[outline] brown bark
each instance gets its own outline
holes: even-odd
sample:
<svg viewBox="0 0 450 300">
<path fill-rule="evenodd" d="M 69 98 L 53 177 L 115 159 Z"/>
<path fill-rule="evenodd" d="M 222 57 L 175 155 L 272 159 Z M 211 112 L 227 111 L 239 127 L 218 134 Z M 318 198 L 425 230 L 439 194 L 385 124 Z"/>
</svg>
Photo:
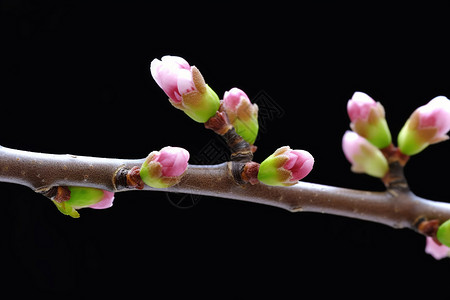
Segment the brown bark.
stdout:
<svg viewBox="0 0 450 300">
<path fill-rule="evenodd" d="M 252 184 L 238 184 L 231 171 L 236 161 L 221 164 L 206 166 L 189 165 L 187 172 L 178 185 L 165 189 L 156 189 L 145 185 L 143 190 L 178 192 L 226 198 L 252 202 L 278 207 L 294 212 L 306 211 L 332 214 L 381 223 L 396 228 L 406 228 L 417 229 L 421 221 L 436 220 L 440 223 L 450 219 L 450 204 L 423 199 L 413 194 L 407 186 L 399 166 L 391 167 L 395 180 L 389 184 L 387 180 L 387 190 L 383 192 L 363 191 L 303 182 L 290 187 L 272 187 L 260 183 Z M 69 155 L 59 155 L 29 152 L 0 147 L 0 181 L 25 185 L 37 192 L 44 193 L 57 186 L 80 186 L 93 187 L 111 191 L 120 192 L 135 189 L 126 185 L 129 170 L 141 165 L 144 159 L 121 159 L 103 158 Z"/>
</svg>

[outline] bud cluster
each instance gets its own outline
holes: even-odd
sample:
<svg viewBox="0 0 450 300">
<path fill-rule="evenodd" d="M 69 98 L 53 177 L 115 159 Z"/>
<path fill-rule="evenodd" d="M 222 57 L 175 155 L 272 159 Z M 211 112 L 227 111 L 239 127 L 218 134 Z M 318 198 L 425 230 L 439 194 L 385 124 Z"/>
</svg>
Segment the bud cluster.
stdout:
<svg viewBox="0 0 450 300">
<path fill-rule="evenodd" d="M 376 102 L 366 94 L 361 92 L 356 92 L 348 102 L 347 109 L 351 121 L 350 126 L 353 130 L 345 132 L 342 142 L 342 146 L 345 156 L 352 165 L 352 171 L 359 173 L 365 173 L 372 176 L 380 178 L 384 177 L 389 169 L 388 162 L 380 149 L 388 147 L 391 143 L 391 134 L 386 121 L 384 109 L 380 102 Z"/>
<path fill-rule="evenodd" d="M 352 164 L 352 171 L 359 173 L 364 173 L 381 178 L 385 176 L 389 169 L 389 164 L 402 156 L 403 165 L 410 156 L 417 154 L 430 145 L 448 139 L 447 133 L 450 129 L 450 101 L 442 95 L 433 99 L 427 104 L 416 109 L 405 123 L 398 136 L 398 149 L 393 146 L 390 132 L 385 117 L 385 112 L 383 106 L 362 92 L 355 92 L 352 98 L 348 101 L 347 110 L 351 121 L 350 126 L 353 132 L 348 131 L 344 134 L 342 145 L 345 156 Z"/>
</svg>

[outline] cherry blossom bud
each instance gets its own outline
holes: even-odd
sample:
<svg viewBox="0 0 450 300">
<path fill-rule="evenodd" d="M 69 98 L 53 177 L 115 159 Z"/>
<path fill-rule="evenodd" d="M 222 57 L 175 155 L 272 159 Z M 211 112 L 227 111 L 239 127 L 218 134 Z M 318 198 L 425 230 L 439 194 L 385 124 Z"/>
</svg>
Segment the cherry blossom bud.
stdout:
<svg viewBox="0 0 450 300">
<path fill-rule="evenodd" d="M 250 144 L 254 144 L 255 140 L 257 136 L 259 127 L 258 122 L 258 106 L 255 104 L 252 105 L 247 95 L 241 90 L 237 88 L 233 88 L 229 91 L 225 92 L 223 100 L 223 107 L 231 123 L 235 129 L 237 134 L 238 134 L 246 141 Z"/>
<path fill-rule="evenodd" d="M 431 255 L 437 260 L 439 260 L 450 256 L 450 248 L 447 246 L 442 244 L 440 245 L 431 237 L 427 236 L 426 239 L 426 244 L 425 251 L 426 253 Z"/>
<path fill-rule="evenodd" d="M 449 139 L 447 133 L 450 129 L 450 100 L 443 96 L 437 96 L 428 103 L 418 108 L 414 111 L 401 130 L 398 136 L 398 145 L 401 152 L 407 155 L 413 155 L 418 153 L 425 149 L 428 145 Z"/>
<path fill-rule="evenodd" d="M 187 115 L 197 122 L 204 123 L 211 117 L 215 115 L 221 104 L 217 95 L 205 82 L 199 70 L 194 66 L 191 67 L 187 61 L 180 57 L 174 56 L 164 56 L 161 60 L 155 59 L 151 62 L 150 70 L 153 78 L 168 96 L 171 104 L 177 108 L 184 111 Z"/>
<path fill-rule="evenodd" d="M 103 209 L 111 207 L 113 204 L 114 197 L 114 193 L 108 191 L 95 188 L 70 186 L 66 188 L 70 191 L 70 199 L 62 201 L 52 200 L 57 207 L 59 211 L 74 218 L 78 218 L 80 216 L 76 209 L 86 208 L 88 207 L 96 209 Z"/>
<path fill-rule="evenodd" d="M 437 231 L 436 236 L 439 242 L 449 247 L 450 247 L 450 220 L 448 220 L 446 221 L 440 225 Z"/>
<path fill-rule="evenodd" d="M 142 165 L 140 169 L 140 175 L 145 184 L 155 188 L 166 188 L 177 184 L 181 179 L 188 167 L 189 153 L 188 151 L 182 148 L 169 146 L 163 148 L 159 151 L 155 151 L 151 152 Z"/>
<path fill-rule="evenodd" d="M 257 177 L 259 181 L 265 184 L 275 186 L 288 186 L 293 185 L 310 173 L 314 164 L 314 158 L 309 152 L 302 150 L 292 150 L 287 145 L 278 149 L 265 160 L 261 163 Z"/>
<path fill-rule="evenodd" d="M 376 102 L 366 94 L 361 92 L 355 92 L 352 97 L 348 102 L 347 109 L 351 122 L 350 127 L 354 131 L 380 149 L 387 147 L 391 144 L 391 134 L 386 121 L 384 107 L 378 102 Z"/>
<path fill-rule="evenodd" d="M 387 172 L 389 168 L 387 160 L 380 150 L 367 140 L 356 133 L 351 131 L 348 131 L 343 135 L 342 146 L 345 156 L 352 165 L 352 171 L 356 173 L 365 173 L 372 176 L 382 178 Z"/>
</svg>

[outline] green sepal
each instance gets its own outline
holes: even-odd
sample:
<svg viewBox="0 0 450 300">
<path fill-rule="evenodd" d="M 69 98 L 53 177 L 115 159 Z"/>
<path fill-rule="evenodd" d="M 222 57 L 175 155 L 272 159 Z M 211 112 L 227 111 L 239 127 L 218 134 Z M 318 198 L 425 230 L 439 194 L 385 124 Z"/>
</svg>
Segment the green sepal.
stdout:
<svg viewBox="0 0 450 300">
<path fill-rule="evenodd" d="M 276 186 L 288 186 L 293 184 L 285 182 L 291 176 L 291 172 L 282 168 L 282 167 L 286 162 L 289 159 L 287 155 L 282 155 L 291 148 L 286 146 L 278 149 L 275 153 L 271 155 L 262 162 L 259 169 L 257 177 L 259 181 L 267 185 Z"/>
<path fill-rule="evenodd" d="M 352 167 L 352 171 L 358 173 L 365 173 L 369 175 L 374 177 L 381 178 L 385 176 L 389 169 L 389 165 L 387 160 L 381 151 L 377 148 L 370 144 L 365 144 L 360 146 L 361 152 L 354 157 L 354 162 Z"/>
<path fill-rule="evenodd" d="M 104 195 L 103 190 L 95 188 L 87 187 L 81 187 L 71 186 L 66 188 L 68 188 L 70 192 L 70 199 L 65 201 L 61 201 L 61 202 L 53 200 L 51 201 L 55 204 L 59 211 L 65 215 L 68 215 L 74 218 L 79 218 L 80 216 L 76 209 L 88 207 L 101 201 Z"/>
<path fill-rule="evenodd" d="M 152 152 L 147 158 L 141 166 L 140 171 L 140 176 L 145 184 L 154 188 L 167 188 L 174 185 L 180 181 L 181 176 L 177 177 L 163 177 L 161 171 L 162 167 L 160 163 L 154 161 L 150 161 L 153 156 Z"/>
<path fill-rule="evenodd" d="M 205 89 L 203 93 L 197 92 L 189 93 L 183 96 L 184 107 L 180 108 L 191 118 L 195 121 L 201 123 L 207 122 L 210 118 L 214 116 L 218 110 L 220 106 L 220 100 L 217 94 L 205 83 Z"/>
<path fill-rule="evenodd" d="M 390 145 L 392 141 L 391 134 L 387 122 L 385 118 L 379 118 L 372 122 L 361 121 L 357 121 L 351 125 L 352 129 L 361 136 L 365 138 L 372 144 L 378 148 L 382 149 Z"/>
<path fill-rule="evenodd" d="M 398 136 L 398 146 L 400 150 L 403 154 L 410 155 L 414 155 L 419 153 L 431 144 L 427 142 L 419 135 L 417 130 L 413 129 L 410 123 L 412 121 L 408 120 L 403 127 L 400 132 Z"/>
<path fill-rule="evenodd" d="M 243 121 L 239 119 L 235 119 L 233 123 L 233 127 L 235 128 L 237 134 L 241 136 L 246 142 L 252 145 L 255 141 L 258 133 L 259 127 L 257 116 L 257 113 L 256 116 L 248 119 L 247 121 Z"/>
<path fill-rule="evenodd" d="M 65 215 L 71 216 L 73 218 L 79 218 L 80 216 L 80 215 L 76 210 L 76 209 L 71 206 L 71 205 L 67 203 L 69 201 L 56 202 L 58 201 L 52 200 L 51 200 L 56 206 L 59 211 Z"/>
<path fill-rule="evenodd" d="M 95 188 L 87 187 L 78 187 L 67 187 L 70 191 L 70 199 L 64 202 L 74 207 L 79 208 L 88 207 L 101 201 L 104 195 L 103 190 Z"/>
<path fill-rule="evenodd" d="M 436 236 L 439 241 L 439 242 L 448 247 L 450 247 L 450 220 L 447 220 L 439 226 Z"/>
<path fill-rule="evenodd" d="M 374 124 L 369 124 L 366 139 L 378 148 L 382 149 L 390 145 L 392 141 L 391 133 L 390 132 L 386 119 L 379 119 L 379 121 Z"/>
</svg>

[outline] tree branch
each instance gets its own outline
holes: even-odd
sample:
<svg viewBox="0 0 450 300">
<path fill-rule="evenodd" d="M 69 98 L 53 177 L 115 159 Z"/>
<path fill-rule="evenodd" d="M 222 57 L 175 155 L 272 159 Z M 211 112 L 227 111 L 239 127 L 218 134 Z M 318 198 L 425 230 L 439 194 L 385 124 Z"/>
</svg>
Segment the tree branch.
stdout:
<svg viewBox="0 0 450 300">
<path fill-rule="evenodd" d="M 395 180 L 387 180 L 387 190 L 383 192 L 376 192 L 356 190 L 304 182 L 288 187 L 277 187 L 260 184 L 238 184 L 231 171 L 234 164 L 240 164 L 234 161 L 215 165 L 190 165 L 180 183 L 167 189 L 157 189 L 146 186 L 142 190 L 177 192 L 233 199 L 275 206 L 294 212 L 304 211 L 326 213 L 360 219 L 384 224 L 396 228 L 409 228 L 417 230 L 419 223 L 424 220 L 438 220 L 440 224 L 450 218 L 450 204 L 423 199 L 413 194 L 402 180 L 401 166 L 391 166 Z M 17 150 L 0 146 L 0 181 L 24 185 L 39 193 L 44 193 L 56 186 L 74 186 L 93 187 L 116 192 L 136 190 L 126 186 L 126 171 L 140 166 L 145 159 L 123 159 L 101 158 L 83 156 L 46 154 Z"/>
</svg>

